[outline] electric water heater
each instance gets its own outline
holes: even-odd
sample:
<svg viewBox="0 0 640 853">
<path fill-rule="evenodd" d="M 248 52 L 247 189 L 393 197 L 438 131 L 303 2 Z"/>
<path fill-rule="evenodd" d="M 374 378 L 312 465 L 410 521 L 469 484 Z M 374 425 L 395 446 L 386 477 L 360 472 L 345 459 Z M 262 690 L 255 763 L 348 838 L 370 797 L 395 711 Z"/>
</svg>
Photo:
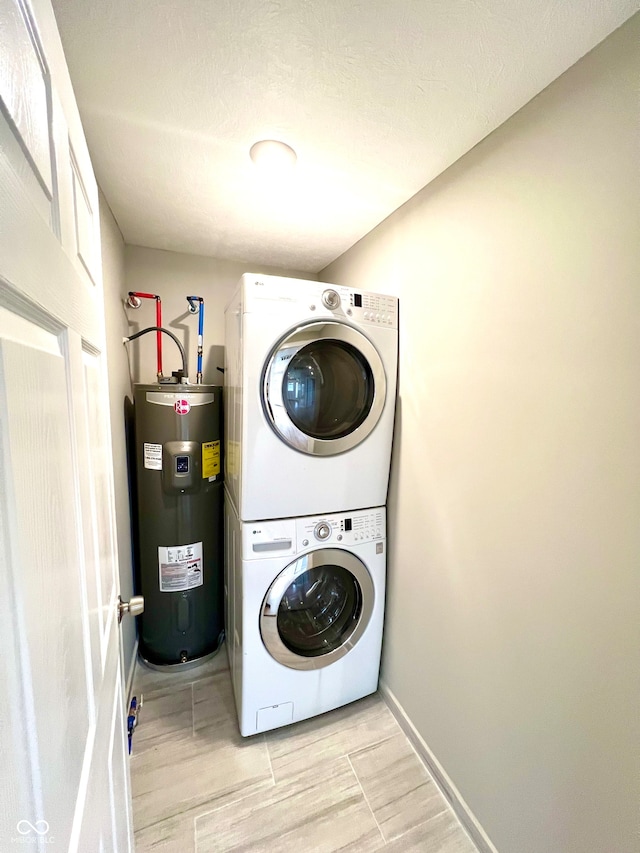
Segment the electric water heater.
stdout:
<svg viewBox="0 0 640 853">
<path fill-rule="evenodd" d="M 137 512 L 137 590 L 145 598 L 145 611 L 139 618 L 139 654 L 148 663 L 160 667 L 187 665 L 217 651 L 223 639 L 224 617 L 223 592 L 223 511 L 222 442 L 222 387 L 213 385 L 159 384 L 136 385 L 134 391 Z"/>
</svg>

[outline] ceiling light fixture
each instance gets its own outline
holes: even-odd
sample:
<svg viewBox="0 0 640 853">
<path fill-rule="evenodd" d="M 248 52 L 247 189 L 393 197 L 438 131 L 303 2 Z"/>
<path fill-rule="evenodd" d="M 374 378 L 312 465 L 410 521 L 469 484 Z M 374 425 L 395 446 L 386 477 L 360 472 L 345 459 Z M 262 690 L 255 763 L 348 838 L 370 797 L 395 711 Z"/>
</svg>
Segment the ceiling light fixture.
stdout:
<svg viewBox="0 0 640 853">
<path fill-rule="evenodd" d="M 274 140 L 262 140 L 253 144 L 250 150 L 250 156 L 255 165 L 266 171 L 282 173 L 293 168 L 297 160 L 297 155 L 293 148 L 283 142 Z"/>
</svg>

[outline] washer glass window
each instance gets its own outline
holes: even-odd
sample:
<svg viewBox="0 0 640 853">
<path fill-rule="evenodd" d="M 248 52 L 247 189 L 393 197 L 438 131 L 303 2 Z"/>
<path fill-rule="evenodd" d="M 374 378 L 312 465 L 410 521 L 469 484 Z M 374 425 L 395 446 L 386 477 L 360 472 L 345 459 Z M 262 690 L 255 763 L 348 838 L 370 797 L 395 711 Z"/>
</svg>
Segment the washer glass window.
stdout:
<svg viewBox="0 0 640 853">
<path fill-rule="evenodd" d="M 372 615 L 376 596 L 372 578 L 364 563 L 353 553 L 337 548 L 322 548 L 299 557 L 278 574 L 269 588 L 262 604 L 260 619 L 260 632 L 266 648 L 273 658 L 288 667 L 301 670 L 316 669 L 331 665 L 346 654 L 356 645 L 366 629 Z"/>
<path fill-rule="evenodd" d="M 310 657 L 326 654 L 340 647 L 353 632 L 361 613 L 362 605 L 362 592 L 354 576 L 341 566 L 323 565 L 303 572 L 289 586 L 284 593 L 279 605 L 277 617 L 277 629 L 283 644 L 295 654 Z"/>
<path fill-rule="evenodd" d="M 294 425 L 308 436 L 319 439 L 337 439 L 349 434 L 363 423 L 370 412 L 374 396 L 374 382 L 370 366 L 359 351 L 349 343 L 335 340 L 320 340 L 303 347 L 291 358 L 283 377 L 283 402 L 289 416 Z"/>
</svg>

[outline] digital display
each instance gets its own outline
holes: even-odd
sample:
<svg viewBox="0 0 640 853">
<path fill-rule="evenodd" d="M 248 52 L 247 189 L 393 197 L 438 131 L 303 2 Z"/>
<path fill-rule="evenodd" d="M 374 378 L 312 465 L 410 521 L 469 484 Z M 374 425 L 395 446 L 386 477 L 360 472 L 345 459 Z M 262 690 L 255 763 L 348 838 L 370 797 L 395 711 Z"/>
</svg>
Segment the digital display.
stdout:
<svg viewBox="0 0 640 853">
<path fill-rule="evenodd" d="M 345 532 L 350 532 L 352 529 L 352 519 L 347 517 L 344 521 L 344 528 Z"/>
<path fill-rule="evenodd" d="M 184 474 L 189 473 L 189 456 L 176 456 L 176 473 L 180 474 Z"/>
<path fill-rule="evenodd" d="M 362 307 L 362 295 L 360 294 L 354 294 L 354 306 L 357 307 Z"/>
</svg>

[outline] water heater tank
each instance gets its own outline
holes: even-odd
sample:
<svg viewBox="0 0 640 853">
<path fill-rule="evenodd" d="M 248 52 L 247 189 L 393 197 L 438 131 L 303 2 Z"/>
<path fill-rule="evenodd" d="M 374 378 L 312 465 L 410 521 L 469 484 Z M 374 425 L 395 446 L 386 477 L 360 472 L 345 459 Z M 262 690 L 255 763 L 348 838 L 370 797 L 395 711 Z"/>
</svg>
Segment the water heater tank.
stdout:
<svg viewBox="0 0 640 853">
<path fill-rule="evenodd" d="M 185 666 L 216 651 L 222 641 L 224 620 L 223 589 L 223 492 L 221 451 L 222 387 L 209 385 L 138 385 L 134 388 L 136 475 L 137 591 L 145 598 L 145 611 L 139 619 L 139 652 L 145 661 L 154 666 Z"/>
</svg>

